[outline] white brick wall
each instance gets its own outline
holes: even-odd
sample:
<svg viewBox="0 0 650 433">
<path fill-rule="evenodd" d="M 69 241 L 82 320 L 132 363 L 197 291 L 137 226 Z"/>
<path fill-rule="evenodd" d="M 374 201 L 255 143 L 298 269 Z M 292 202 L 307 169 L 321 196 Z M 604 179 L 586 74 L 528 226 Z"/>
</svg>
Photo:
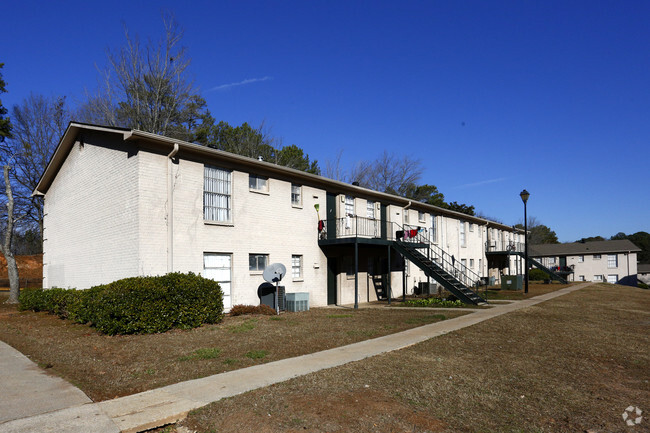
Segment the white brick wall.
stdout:
<svg viewBox="0 0 650 433">
<path fill-rule="evenodd" d="M 44 247 L 44 287 L 71 287 L 83 289 L 99 284 L 138 274 L 138 194 L 137 160 L 139 156 L 128 152 L 128 147 L 122 146 L 116 151 L 100 146 L 76 143 L 45 196 Z M 103 144 L 107 141 L 107 136 L 87 133 L 85 138 L 87 142 Z"/>
</svg>

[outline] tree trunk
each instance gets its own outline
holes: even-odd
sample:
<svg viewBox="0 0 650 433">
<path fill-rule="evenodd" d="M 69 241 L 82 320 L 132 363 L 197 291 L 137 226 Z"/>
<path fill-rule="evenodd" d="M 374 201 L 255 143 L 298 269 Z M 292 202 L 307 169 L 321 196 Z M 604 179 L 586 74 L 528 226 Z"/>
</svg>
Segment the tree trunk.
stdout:
<svg viewBox="0 0 650 433">
<path fill-rule="evenodd" d="M 0 250 L 5 257 L 7 262 L 8 274 L 10 282 L 10 294 L 7 303 L 14 304 L 19 302 L 19 274 L 15 258 L 11 249 L 14 227 L 14 201 L 9 176 L 9 166 L 5 165 L 3 169 L 7 202 L 7 223 L 5 229 L 5 233 L 3 241 L 0 245 Z"/>
</svg>

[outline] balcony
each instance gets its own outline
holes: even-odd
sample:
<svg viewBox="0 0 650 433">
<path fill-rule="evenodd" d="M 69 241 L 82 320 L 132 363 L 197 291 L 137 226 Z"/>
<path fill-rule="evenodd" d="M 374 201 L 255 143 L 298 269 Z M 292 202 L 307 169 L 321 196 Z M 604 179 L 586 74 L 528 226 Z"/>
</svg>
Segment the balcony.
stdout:
<svg viewBox="0 0 650 433">
<path fill-rule="evenodd" d="M 337 243 L 346 243 L 352 241 L 367 243 L 375 243 L 386 244 L 399 239 L 402 240 L 420 243 L 426 239 L 427 231 L 420 227 L 407 225 L 404 227 L 396 223 L 376 219 L 357 216 L 349 216 L 345 217 L 328 220 L 323 220 L 322 228 L 319 230 L 318 239 L 320 244 Z"/>
<path fill-rule="evenodd" d="M 491 240 L 486 242 L 486 253 L 501 253 L 499 254 L 508 253 L 519 253 L 523 254 L 525 249 L 525 244 L 520 242 L 515 242 L 506 240 L 504 241 L 499 241 Z"/>
</svg>

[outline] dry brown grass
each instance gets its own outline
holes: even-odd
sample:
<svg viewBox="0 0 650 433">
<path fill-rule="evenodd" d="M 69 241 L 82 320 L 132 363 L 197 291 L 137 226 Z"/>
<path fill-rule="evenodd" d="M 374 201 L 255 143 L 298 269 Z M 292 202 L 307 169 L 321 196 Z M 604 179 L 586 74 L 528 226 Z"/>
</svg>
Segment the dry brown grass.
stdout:
<svg viewBox="0 0 650 433">
<path fill-rule="evenodd" d="M 72 382 L 96 401 L 127 395 L 170 384 L 262 363 L 306 354 L 392 333 L 441 320 L 441 315 L 427 311 L 323 309 L 313 309 L 308 312 L 283 314 L 279 316 L 248 316 L 226 317 L 221 324 L 204 326 L 193 330 L 168 332 L 163 334 L 118 336 L 106 336 L 85 325 L 74 324 L 44 313 L 17 312 L 16 308 L 2 303 L 8 295 L 0 293 L 0 339 L 16 348 L 42 366 Z M 444 315 L 449 318 L 465 313 L 450 311 Z"/>
<path fill-rule="evenodd" d="M 334 431 L 390 432 L 395 431 L 422 432 L 631 432 L 650 431 L 650 417 L 634 428 L 627 427 L 621 417 L 623 410 L 632 404 L 650 414 L 650 291 L 628 287 L 599 284 L 518 312 L 505 315 L 406 349 L 316 373 L 215 403 L 192 413 L 182 424 L 200 432 L 228 432 L 251 431 L 261 432 Z"/>
</svg>

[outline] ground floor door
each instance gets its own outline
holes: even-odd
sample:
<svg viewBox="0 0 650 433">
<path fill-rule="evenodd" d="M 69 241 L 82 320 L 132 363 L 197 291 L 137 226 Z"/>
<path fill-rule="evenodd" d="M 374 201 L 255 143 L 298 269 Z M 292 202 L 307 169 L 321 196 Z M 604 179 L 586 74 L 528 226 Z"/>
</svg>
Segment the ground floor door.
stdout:
<svg viewBox="0 0 650 433">
<path fill-rule="evenodd" d="M 327 278 L 327 305 L 333 305 L 337 304 L 337 260 L 334 258 L 327 258 L 327 271 L 328 269 Z"/>
<path fill-rule="evenodd" d="M 209 253 L 204 253 L 204 277 L 218 281 L 223 293 L 223 302 L 225 311 L 229 311 L 232 307 L 231 294 L 231 282 L 232 256 L 231 254 Z"/>
</svg>

